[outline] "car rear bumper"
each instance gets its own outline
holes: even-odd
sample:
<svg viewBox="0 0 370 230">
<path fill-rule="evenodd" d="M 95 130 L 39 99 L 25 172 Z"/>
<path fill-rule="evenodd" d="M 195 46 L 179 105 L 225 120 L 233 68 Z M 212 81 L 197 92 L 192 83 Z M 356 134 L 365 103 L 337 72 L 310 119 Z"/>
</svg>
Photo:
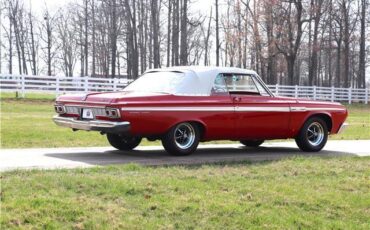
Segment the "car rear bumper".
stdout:
<svg viewBox="0 0 370 230">
<path fill-rule="evenodd" d="M 349 125 L 348 123 L 343 123 L 340 127 L 337 133 L 338 134 L 342 133 Z"/>
<path fill-rule="evenodd" d="M 97 131 L 103 132 L 106 133 L 124 133 L 129 131 L 130 127 L 130 123 L 126 121 L 124 122 L 116 122 L 97 120 L 78 120 L 74 118 L 68 117 L 62 117 L 57 115 L 53 117 L 53 120 L 57 125 L 74 129 L 75 130 Z"/>
</svg>

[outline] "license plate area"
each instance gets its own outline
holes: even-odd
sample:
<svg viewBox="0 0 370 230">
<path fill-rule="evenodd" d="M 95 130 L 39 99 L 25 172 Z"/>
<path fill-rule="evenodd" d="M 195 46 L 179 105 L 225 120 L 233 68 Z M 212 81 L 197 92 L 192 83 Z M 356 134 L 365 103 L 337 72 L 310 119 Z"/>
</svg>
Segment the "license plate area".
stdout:
<svg viewBox="0 0 370 230">
<path fill-rule="evenodd" d="M 94 115 L 92 109 L 84 108 L 82 108 L 81 115 L 82 119 L 90 119 L 88 120 L 94 119 Z"/>
</svg>

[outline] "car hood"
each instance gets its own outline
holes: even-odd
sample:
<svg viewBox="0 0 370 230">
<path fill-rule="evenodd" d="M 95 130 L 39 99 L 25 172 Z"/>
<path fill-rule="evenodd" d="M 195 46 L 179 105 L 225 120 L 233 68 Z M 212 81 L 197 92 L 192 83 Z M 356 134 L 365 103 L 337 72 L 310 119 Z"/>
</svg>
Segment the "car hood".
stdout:
<svg viewBox="0 0 370 230">
<path fill-rule="evenodd" d="M 124 100 L 141 99 L 145 99 L 149 97 L 168 95 L 164 93 L 158 93 L 138 92 L 126 91 L 122 91 L 120 92 L 96 92 L 84 94 L 79 94 L 63 95 L 58 97 L 56 101 L 59 102 L 64 102 L 87 103 L 100 103 L 98 104 L 104 103 L 108 104 L 121 102 Z"/>
</svg>

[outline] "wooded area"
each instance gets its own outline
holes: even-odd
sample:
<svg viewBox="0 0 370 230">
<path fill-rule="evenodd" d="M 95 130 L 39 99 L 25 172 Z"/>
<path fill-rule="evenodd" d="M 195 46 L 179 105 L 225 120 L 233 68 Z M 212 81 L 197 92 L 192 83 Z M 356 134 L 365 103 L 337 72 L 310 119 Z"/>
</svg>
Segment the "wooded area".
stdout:
<svg viewBox="0 0 370 230">
<path fill-rule="evenodd" d="M 241 67 L 256 70 L 268 84 L 308 85 L 365 88 L 366 84 L 366 69 L 370 63 L 370 35 L 368 30 L 370 23 L 370 4 L 368 0 L 211 0 L 210 9 L 197 9 L 200 0 L 81 0 L 76 3 L 69 3 L 52 14 L 46 7 L 37 14 L 21 0 L 3 0 L 0 4 L 0 72 L 13 74 L 54 75 L 62 73 L 67 76 L 75 75 L 109 77 L 127 75 L 134 79 L 149 68 L 182 65 L 212 65 Z"/>
</svg>

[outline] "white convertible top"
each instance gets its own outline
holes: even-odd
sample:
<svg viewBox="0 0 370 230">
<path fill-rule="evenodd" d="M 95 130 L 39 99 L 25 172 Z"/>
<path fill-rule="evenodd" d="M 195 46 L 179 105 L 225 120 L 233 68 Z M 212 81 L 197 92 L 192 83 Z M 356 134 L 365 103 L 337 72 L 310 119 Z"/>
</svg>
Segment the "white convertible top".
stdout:
<svg viewBox="0 0 370 230">
<path fill-rule="evenodd" d="M 200 66 L 175 66 L 177 67 L 172 67 L 157 69 L 151 69 L 146 71 L 145 73 L 158 72 L 180 72 L 185 74 L 184 84 L 182 84 L 181 88 L 177 89 L 175 95 L 202 95 L 206 96 L 210 95 L 216 76 L 221 73 L 236 74 L 241 74 L 258 75 L 255 71 L 244 69 L 232 67 L 222 67 Z"/>
</svg>

